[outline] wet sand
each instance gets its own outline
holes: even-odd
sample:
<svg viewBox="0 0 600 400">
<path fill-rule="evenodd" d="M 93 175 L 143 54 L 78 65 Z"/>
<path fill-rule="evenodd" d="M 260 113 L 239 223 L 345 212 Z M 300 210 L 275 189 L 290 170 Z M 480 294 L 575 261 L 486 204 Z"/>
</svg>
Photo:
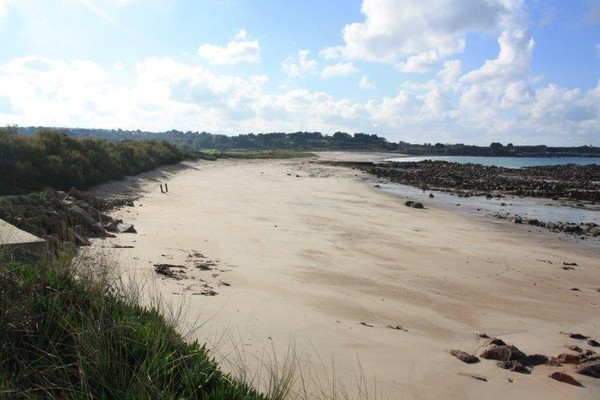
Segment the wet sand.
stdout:
<svg viewBox="0 0 600 400">
<path fill-rule="evenodd" d="M 236 361 L 240 352 L 253 373 L 263 357 L 276 355 L 280 363 L 292 343 L 298 358 L 312 366 L 312 375 L 325 385 L 335 377 L 349 386 L 349 398 L 362 397 L 352 382 L 365 379 L 370 398 L 410 399 L 457 398 L 571 398 L 591 399 L 600 396 L 600 380 L 573 374 L 586 388 L 575 387 L 547 378 L 553 370 L 570 371 L 569 367 L 536 367 L 530 376 L 499 369 L 492 360 L 469 366 L 447 354 L 453 348 L 475 353 L 483 342 L 476 332 L 497 336 L 528 354 L 540 353 L 552 356 L 565 352 L 564 344 L 580 344 L 559 332 L 579 332 L 600 340 L 600 251 L 563 242 L 559 238 L 510 229 L 509 224 L 489 224 L 458 213 L 432 207 L 421 211 L 403 206 L 403 199 L 373 187 L 360 172 L 340 167 L 313 164 L 308 160 L 198 162 L 172 171 L 136 179 L 134 190 L 142 195 L 134 208 L 123 208 L 114 214 L 135 225 L 138 235 L 119 234 L 115 239 L 96 240 L 92 250 L 117 258 L 125 275 L 154 284 L 166 301 L 186 304 L 186 320 L 203 324 L 195 336 L 215 348 L 216 357 Z M 159 277 L 153 270 L 158 262 L 186 266 L 182 280 Z M 98 186 L 96 193 L 103 195 L 127 192 L 128 182 Z M 169 194 L 161 194 L 159 183 L 169 182 Z M 562 270 L 563 262 L 576 263 L 575 270 Z M 130 249 L 111 249 L 116 244 L 135 247 Z M 487 382 L 472 378 L 472 374 L 485 377 Z"/>
</svg>

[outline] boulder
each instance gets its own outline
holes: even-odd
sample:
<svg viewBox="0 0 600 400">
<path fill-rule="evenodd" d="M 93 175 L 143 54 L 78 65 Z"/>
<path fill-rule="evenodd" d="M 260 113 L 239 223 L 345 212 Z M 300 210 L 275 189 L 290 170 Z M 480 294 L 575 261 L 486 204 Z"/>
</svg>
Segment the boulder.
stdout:
<svg viewBox="0 0 600 400">
<path fill-rule="evenodd" d="M 581 360 L 581 356 L 582 355 L 578 354 L 563 353 L 553 358 L 553 360 L 561 364 L 578 364 Z"/>
<path fill-rule="evenodd" d="M 132 233 L 136 234 L 137 232 L 134 226 L 135 225 L 119 225 L 119 230 L 124 233 Z"/>
<path fill-rule="evenodd" d="M 480 358 L 502 361 L 508 361 L 521 360 L 527 356 L 516 347 L 512 345 L 491 345 L 482 349 L 479 354 Z"/>
<path fill-rule="evenodd" d="M 414 203 L 414 201 L 409 200 L 405 202 L 404 205 L 408 207 L 412 206 Z"/>
<path fill-rule="evenodd" d="M 492 345 L 503 346 L 507 344 L 501 339 L 494 337 L 492 338 L 488 338 L 490 339 L 486 340 L 485 345 Z"/>
<path fill-rule="evenodd" d="M 424 205 L 423 204 L 419 202 L 416 202 L 411 205 L 411 208 L 420 209 L 424 209 Z"/>
<path fill-rule="evenodd" d="M 551 378 L 558 381 L 576 386 L 582 387 L 582 384 L 576 380 L 571 376 L 565 373 L 558 371 L 556 371 L 549 375 L 550 379 Z"/>
<path fill-rule="evenodd" d="M 577 373 L 595 378 L 600 379 L 600 359 L 580 364 L 575 368 Z"/>
<path fill-rule="evenodd" d="M 473 355 L 463 351 L 459 350 L 451 350 L 449 353 L 453 356 L 457 358 L 465 363 L 470 364 L 476 363 L 480 361 L 479 358 Z"/>
</svg>

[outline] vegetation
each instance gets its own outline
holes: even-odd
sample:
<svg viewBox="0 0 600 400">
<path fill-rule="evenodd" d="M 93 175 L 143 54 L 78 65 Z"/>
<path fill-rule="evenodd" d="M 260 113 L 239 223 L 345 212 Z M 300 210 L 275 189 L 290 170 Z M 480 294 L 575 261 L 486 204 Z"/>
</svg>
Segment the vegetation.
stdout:
<svg viewBox="0 0 600 400">
<path fill-rule="evenodd" d="M 220 371 L 214 360 L 209 357 L 205 348 L 196 342 L 188 343 L 176 330 L 176 319 L 169 320 L 162 316 L 160 306 L 144 307 L 139 305 L 139 291 L 110 280 L 106 270 L 74 264 L 69 255 L 32 263 L 0 261 L 0 352 L 0 398 L 29 398 L 172 399 L 265 399 L 266 397 Z"/>
<path fill-rule="evenodd" d="M 123 141 L 164 140 L 187 152 L 206 152 L 207 149 L 218 150 L 223 152 L 238 149 L 256 150 L 287 149 L 306 151 L 329 150 L 355 150 L 388 151 L 416 155 L 467 156 L 591 156 L 600 157 L 600 147 L 588 146 L 571 147 L 521 146 L 510 144 L 493 143 L 489 146 L 479 146 L 460 144 L 427 143 L 421 144 L 412 144 L 401 141 L 397 143 L 391 142 L 375 134 L 336 132 L 330 136 L 320 132 L 268 133 L 253 133 L 229 136 L 204 132 L 181 131 L 175 130 L 159 132 L 89 129 L 65 129 L 72 136 L 82 138 L 101 138 L 116 142 Z M 21 134 L 32 135 L 42 128 L 30 127 L 17 128 Z"/>
<path fill-rule="evenodd" d="M 290 149 L 251 150 L 229 150 L 223 151 L 211 149 L 201 149 L 203 150 L 193 151 L 188 153 L 188 156 L 208 160 L 213 160 L 225 158 L 238 159 L 282 159 L 301 158 L 312 157 L 315 155 L 309 152 Z"/>
<path fill-rule="evenodd" d="M 113 179 L 121 179 L 127 175 L 134 175 L 154 169 L 161 165 L 177 163 L 183 160 L 184 154 L 172 144 L 166 142 L 148 141 L 124 141 L 113 143 L 105 140 L 73 138 L 65 132 L 52 129 L 42 129 L 32 136 L 19 135 L 14 127 L 0 128 L 0 194 L 19 194 L 39 190 L 49 186 L 66 191 L 72 187 L 83 189 Z"/>
</svg>

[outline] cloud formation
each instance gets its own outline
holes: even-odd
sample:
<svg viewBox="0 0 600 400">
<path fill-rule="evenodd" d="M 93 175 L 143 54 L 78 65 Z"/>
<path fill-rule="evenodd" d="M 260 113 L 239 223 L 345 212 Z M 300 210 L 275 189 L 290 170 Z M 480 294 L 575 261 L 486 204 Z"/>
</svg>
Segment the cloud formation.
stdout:
<svg viewBox="0 0 600 400">
<path fill-rule="evenodd" d="M 260 61 L 260 43 L 256 40 L 248 40 L 248 32 L 242 29 L 234 37 L 226 46 L 221 46 L 209 44 L 204 44 L 198 48 L 198 54 L 203 58 L 214 64 L 220 65 L 231 64 L 231 65 L 246 62 L 254 63 Z"/>
</svg>

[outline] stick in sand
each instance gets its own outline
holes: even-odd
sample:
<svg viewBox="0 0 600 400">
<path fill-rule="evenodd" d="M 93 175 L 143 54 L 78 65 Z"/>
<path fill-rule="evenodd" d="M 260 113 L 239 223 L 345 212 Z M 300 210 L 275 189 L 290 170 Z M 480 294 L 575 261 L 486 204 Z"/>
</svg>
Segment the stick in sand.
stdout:
<svg viewBox="0 0 600 400">
<path fill-rule="evenodd" d="M 165 185 L 165 192 L 168 193 L 168 186 L 166 182 Z"/>
<path fill-rule="evenodd" d="M 164 193 L 163 189 L 163 185 L 161 183 L 160 186 L 161 193 Z"/>
</svg>

